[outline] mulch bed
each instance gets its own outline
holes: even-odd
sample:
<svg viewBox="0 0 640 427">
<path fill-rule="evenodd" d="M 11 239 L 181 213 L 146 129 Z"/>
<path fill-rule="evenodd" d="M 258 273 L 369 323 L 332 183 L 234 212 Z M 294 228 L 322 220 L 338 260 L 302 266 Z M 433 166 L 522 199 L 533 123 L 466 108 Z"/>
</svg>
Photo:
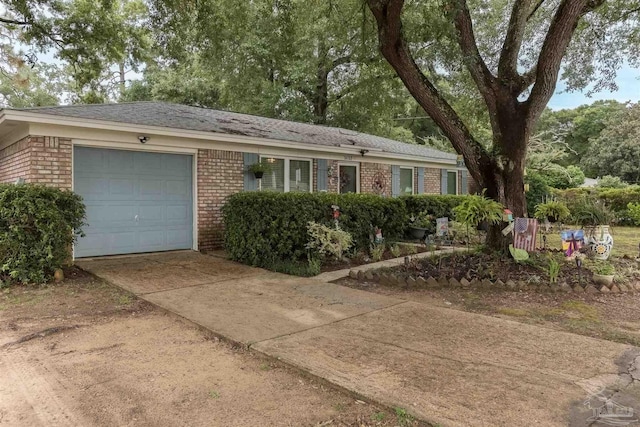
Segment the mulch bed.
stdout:
<svg viewBox="0 0 640 427">
<path fill-rule="evenodd" d="M 505 283 L 510 280 L 515 282 L 536 283 L 549 283 L 549 265 L 551 256 L 560 263 L 560 270 L 558 276 L 558 283 L 565 283 L 572 287 L 576 285 L 585 285 L 592 282 L 593 273 L 587 268 L 581 268 L 579 273 L 575 261 L 566 260 L 561 252 L 551 251 L 543 251 L 532 254 L 527 262 L 517 263 L 512 259 L 485 253 L 458 253 L 419 260 L 407 266 L 399 267 L 395 273 L 403 277 L 422 277 L 426 279 L 430 277 L 437 278 L 441 277 L 470 280 L 474 279 L 481 280 L 487 279 L 493 281 L 500 280 Z M 635 266 L 635 261 L 626 259 L 611 259 L 610 262 L 615 265 L 618 272 L 627 271 L 631 266 Z M 639 280 L 640 276 L 633 276 L 631 280 Z"/>
</svg>

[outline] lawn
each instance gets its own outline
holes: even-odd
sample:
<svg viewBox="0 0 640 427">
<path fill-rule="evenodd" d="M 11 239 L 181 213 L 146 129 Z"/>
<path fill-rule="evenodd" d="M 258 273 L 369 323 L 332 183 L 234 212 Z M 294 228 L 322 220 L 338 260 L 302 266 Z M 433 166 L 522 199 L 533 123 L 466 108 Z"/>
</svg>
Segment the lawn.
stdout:
<svg viewBox="0 0 640 427">
<path fill-rule="evenodd" d="M 616 256 L 620 257 L 626 255 L 634 258 L 639 255 L 640 233 L 640 227 L 611 227 L 610 232 L 614 240 L 614 245 L 612 251 L 612 256 Z M 546 236 L 549 247 L 560 249 L 561 245 L 560 232 L 555 230 Z M 562 229 L 578 229 L 581 227 L 575 226 L 566 226 Z M 539 239 L 538 245 L 542 246 L 542 240 L 540 236 Z"/>
</svg>

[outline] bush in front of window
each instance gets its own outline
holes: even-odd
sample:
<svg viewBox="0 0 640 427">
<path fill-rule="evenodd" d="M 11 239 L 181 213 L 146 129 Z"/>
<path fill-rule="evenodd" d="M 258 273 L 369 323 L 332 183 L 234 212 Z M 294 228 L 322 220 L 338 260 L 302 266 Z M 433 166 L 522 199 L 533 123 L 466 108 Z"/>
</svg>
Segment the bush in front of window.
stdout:
<svg viewBox="0 0 640 427">
<path fill-rule="evenodd" d="M 409 217 L 416 217 L 423 214 L 429 214 L 436 218 L 447 217 L 451 220 L 454 218 L 453 209 L 467 199 L 467 195 L 415 195 L 411 196 L 401 196 L 400 199 L 402 199 L 405 204 Z"/>
<path fill-rule="evenodd" d="M 28 283 L 37 284 L 49 281 L 55 272 L 70 258 L 72 245 L 76 237 L 82 233 L 81 229 L 85 215 L 85 207 L 80 196 L 66 190 L 30 184 L 0 184 L 0 284 Z"/>
<path fill-rule="evenodd" d="M 223 208 L 225 248 L 231 259 L 251 265 L 269 268 L 281 264 L 283 260 L 295 262 L 305 261 L 309 258 L 307 225 L 311 222 L 334 227 L 331 205 L 337 205 L 340 209 L 339 225 L 341 229 L 351 234 L 353 238 L 352 253 L 361 250 L 368 251 L 375 226 L 381 228 L 386 239 L 400 239 L 403 235 L 407 217 L 404 202 L 397 198 L 387 198 L 375 195 L 362 194 L 302 193 L 242 192 L 230 196 Z"/>
</svg>

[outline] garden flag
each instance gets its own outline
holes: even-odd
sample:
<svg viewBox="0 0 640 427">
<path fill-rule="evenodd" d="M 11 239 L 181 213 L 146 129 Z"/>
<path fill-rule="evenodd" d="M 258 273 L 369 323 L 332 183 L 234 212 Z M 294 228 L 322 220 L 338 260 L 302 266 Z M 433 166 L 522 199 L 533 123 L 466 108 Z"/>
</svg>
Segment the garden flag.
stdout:
<svg viewBox="0 0 640 427">
<path fill-rule="evenodd" d="M 584 230 L 567 230 L 561 232 L 562 248 L 565 253 L 566 257 L 571 257 L 574 253 L 578 252 L 582 245 L 584 238 Z"/>
<path fill-rule="evenodd" d="M 518 249 L 522 249 L 528 251 L 535 251 L 536 247 L 536 239 L 538 227 L 538 223 L 536 219 L 530 218 L 515 218 L 514 235 L 514 241 L 513 246 Z"/>
<path fill-rule="evenodd" d="M 440 237 L 448 235 L 448 227 L 449 221 L 448 217 L 443 217 L 441 218 L 437 218 L 436 221 L 436 235 Z"/>
</svg>

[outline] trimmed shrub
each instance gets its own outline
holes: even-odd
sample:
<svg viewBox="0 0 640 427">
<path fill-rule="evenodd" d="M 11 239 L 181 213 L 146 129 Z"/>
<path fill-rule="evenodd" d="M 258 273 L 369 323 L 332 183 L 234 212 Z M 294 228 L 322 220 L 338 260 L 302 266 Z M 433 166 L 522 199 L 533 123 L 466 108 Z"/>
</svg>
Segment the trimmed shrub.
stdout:
<svg viewBox="0 0 640 427">
<path fill-rule="evenodd" d="M 51 279 L 55 270 L 61 267 L 69 259 L 71 247 L 77 236 L 82 235 L 81 229 L 84 224 L 85 210 L 81 197 L 69 191 L 37 185 L 25 184 L 16 185 L 10 184 L 0 184 L 0 265 L 0 280 L 5 283 L 44 283 Z"/>
<path fill-rule="evenodd" d="M 244 192 L 230 196 L 223 208 L 225 247 L 230 258 L 252 265 L 271 268 L 284 260 L 306 260 L 308 255 L 307 244 L 309 240 L 307 226 L 310 221 L 333 227 L 332 211 L 331 206 L 337 204 L 340 208 L 340 227 L 352 235 L 354 242 L 354 249 L 368 249 L 373 227 L 380 227 L 388 239 L 396 239 L 402 236 L 406 224 L 407 216 L 403 201 L 397 198 L 385 198 L 375 195 L 355 194 Z"/>
<path fill-rule="evenodd" d="M 402 238 L 408 225 L 409 216 L 425 212 L 436 217 L 453 217 L 452 209 L 465 200 L 467 196 L 454 196 L 426 195 L 391 198 L 365 194 L 244 192 L 230 196 L 223 208 L 225 248 L 230 258 L 248 264 L 283 271 L 282 263 L 294 263 L 297 270 L 304 262 L 315 261 L 314 254 L 307 249 L 310 238 L 306 228 L 311 221 L 334 228 L 331 205 L 340 206 L 339 227 L 352 235 L 353 242 L 352 252 L 369 252 L 375 227 L 381 228 L 387 241 L 394 241 Z"/>
<path fill-rule="evenodd" d="M 408 215 L 416 217 L 422 213 L 425 212 L 437 218 L 443 217 L 454 218 L 453 209 L 460 204 L 469 196 L 463 195 L 415 195 L 413 196 L 402 196 L 400 198 L 405 204 Z"/>
</svg>

